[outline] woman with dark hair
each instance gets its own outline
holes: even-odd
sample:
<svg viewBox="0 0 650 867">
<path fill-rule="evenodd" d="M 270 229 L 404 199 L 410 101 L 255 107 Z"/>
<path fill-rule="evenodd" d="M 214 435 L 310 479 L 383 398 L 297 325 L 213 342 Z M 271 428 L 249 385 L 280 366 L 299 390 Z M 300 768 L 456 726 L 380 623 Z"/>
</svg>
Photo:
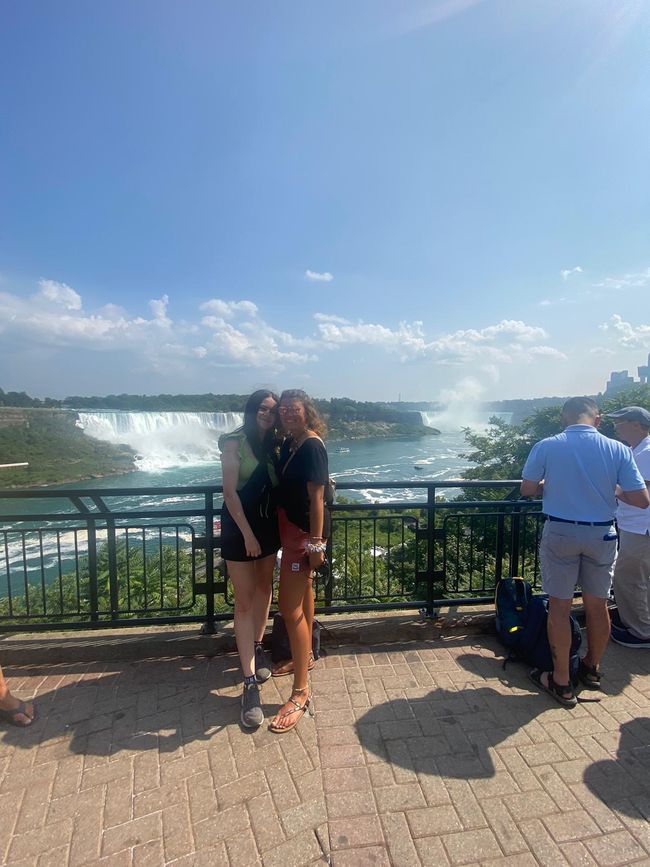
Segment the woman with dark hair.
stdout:
<svg viewBox="0 0 650 867">
<path fill-rule="evenodd" d="M 308 680 L 314 607 L 312 583 L 313 571 L 323 564 L 325 559 L 325 488 L 329 480 L 327 452 L 321 438 L 326 432 L 326 427 L 312 400 L 303 390 L 285 390 L 280 397 L 279 413 L 282 427 L 287 436 L 281 448 L 279 464 L 280 481 L 278 515 L 282 548 L 279 596 L 279 608 L 286 626 L 292 652 L 294 680 L 290 698 L 279 710 L 269 727 L 272 732 L 284 733 L 295 727 L 305 713 L 309 711 L 311 699 Z"/>
<path fill-rule="evenodd" d="M 273 571 L 280 545 L 274 491 L 277 481 L 274 465 L 274 450 L 277 444 L 277 395 L 268 390 L 258 390 L 250 396 L 245 406 L 243 426 L 231 433 L 225 434 L 219 440 L 223 478 L 224 503 L 221 519 L 221 550 L 234 590 L 234 622 L 237 645 L 244 677 L 242 700 L 241 723 L 245 728 L 255 728 L 263 722 L 258 683 L 263 682 L 271 676 L 262 643 L 271 600 Z"/>
</svg>

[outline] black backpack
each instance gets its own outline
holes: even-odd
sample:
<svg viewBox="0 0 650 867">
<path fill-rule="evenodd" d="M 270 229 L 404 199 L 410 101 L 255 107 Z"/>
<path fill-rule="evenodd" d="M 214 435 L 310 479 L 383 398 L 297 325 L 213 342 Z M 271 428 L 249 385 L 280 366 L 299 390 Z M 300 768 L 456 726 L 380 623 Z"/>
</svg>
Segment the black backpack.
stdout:
<svg viewBox="0 0 650 867">
<path fill-rule="evenodd" d="M 510 659 L 519 660 L 534 668 L 546 671 L 553 671 L 553 660 L 547 633 L 548 603 L 546 597 L 533 595 L 531 584 L 520 578 L 503 578 L 498 582 L 495 593 L 496 623 L 497 634 L 510 653 L 504 663 L 504 667 Z M 575 617 L 570 615 L 571 630 L 572 636 L 569 666 L 571 681 L 574 686 L 578 685 L 579 650 L 582 640 L 580 627 Z"/>
<path fill-rule="evenodd" d="M 278 611 L 273 618 L 271 637 L 271 657 L 274 664 L 289 660 L 293 657 L 292 656 L 289 639 L 285 623 L 281 614 Z M 312 651 L 314 659 L 318 660 L 321 654 L 320 641 L 321 624 L 314 619 L 312 629 Z"/>
</svg>

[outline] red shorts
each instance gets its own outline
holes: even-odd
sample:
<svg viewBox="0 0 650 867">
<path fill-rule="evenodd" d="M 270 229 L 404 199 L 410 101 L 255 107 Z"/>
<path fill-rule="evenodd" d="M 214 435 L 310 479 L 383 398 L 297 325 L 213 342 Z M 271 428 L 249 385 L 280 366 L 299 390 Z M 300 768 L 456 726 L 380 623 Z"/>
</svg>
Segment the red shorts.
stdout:
<svg viewBox="0 0 650 867">
<path fill-rule="evenodd" d="M 280 537 L 282 549 L 282 565 L 288 572 L 310 572 L 309 555 L 306 548 L 310 538 L 310 534 L 288 520 L 285 510 L 281 507 L 277 508 Z"/>
</svg>

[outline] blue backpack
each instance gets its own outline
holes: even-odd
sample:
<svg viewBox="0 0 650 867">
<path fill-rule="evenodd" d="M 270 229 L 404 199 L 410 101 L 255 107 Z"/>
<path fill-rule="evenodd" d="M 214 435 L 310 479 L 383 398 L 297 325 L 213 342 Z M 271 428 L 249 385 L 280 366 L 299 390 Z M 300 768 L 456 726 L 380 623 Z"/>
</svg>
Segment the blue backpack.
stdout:
<svg viewBox="0 0 650 867">
<path fill-rule="evenodd" d="M 530 584 L 522 578 L 503 578 L 498 582 L 495 593 L 496 623 L 497 634 L 510 653 L 504 663 L 504 668 L 510 659 L 520 660 L 530 666 L 545 671 L 553 671 L 553 660 L 547 633 L 548 603 L 546 597 L 534 595 Z M 574 686 L 578 685 L 579 650 L 582 640 L 580 627 L 575 617 L 570 615 L 571 630 L 572 636 L 569 666 L 571 681 Z"/>
</svg>

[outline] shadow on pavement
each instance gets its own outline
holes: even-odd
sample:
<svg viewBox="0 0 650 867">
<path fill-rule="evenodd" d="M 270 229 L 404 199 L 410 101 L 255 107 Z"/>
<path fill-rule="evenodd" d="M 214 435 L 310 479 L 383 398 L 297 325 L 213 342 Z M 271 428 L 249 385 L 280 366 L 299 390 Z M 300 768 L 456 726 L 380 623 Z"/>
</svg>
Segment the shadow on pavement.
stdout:
<svg viewBox="0 0 650 867">
<path fill-rule="evenodd" d="M 155 659 L 126 663 L 65 666 L 49 667 L 47 678 L 39 677 L 39 668 L 5 673 L 26 678 L 26 682 L 13 690 L 18 695 L 30 698 L 34 691 L 33 682 L 40 683 L 35 696 L 37 719 L 29 728 L 6 727 L 0 730 L 0 744 L 24 749 L 62 742 L 70 753 L 110 757 L 122 751 L 157 750 L 165 754 L 194 741 L 207 740 L 227 726 L 239 724 L 241 679 L 238 661 L 233 657 L 207 658 Z M 267 716 L 279 706 L 275 691 L 262 688 L 263 708 Z M 272 704 L 264 704 L 270 697 Z"/>
<path fill-rule="evenodd" d="M 646 819 L 650 818 L 650 717 L 641 717 L 622 724 L 620 731 L 620 740 L 616 758 L 596 761 L 585 770 L 583 778 L 585 784 L 605 805 L 634 818 L 639 818 L 639 813 L 644 810 Z"/>
<path fill-rule="evenodd" d="M 546 722 L 561 723 L 584 718 L 588 711 L 580 703 L 576 709 L 564 709 L 527 681 L 527 668 L 515 661 L 503 672 L 502 660 L 468 652 L 454 659 L 468 674 L 466 682 L 460 681 L 458 690 L 438 688 L 423 695 L 415 695 L 400 698 L 372 707 L 357 720 L 356 727 L 361 745 L 379 759 L 407 772 L 468 780 L 494 777 L 497 772 L 489 748 L 500 746 L 516 746 L 525 758 L 527 751 L 534 755 L 537 744 L 526 735 L 525 727 L 544 712 Z M 594 762 L 584 771 L 584 783 L 606 805 L 635 818 L 650 817 L 650 717 L 641 717 L 624 722 L 620 728 L 620 740 L 616 757 Z M 603 697 L 620 695 L 630 683 L 632 674 L 648 674 L 648 660 L 635 657 L 637 661 L 617 652 Z M 599 701 L 599 694 L 583 690 L 580 696 L 586 701 Z M 486 677 L 500 680 L 495 686 L 482 685 Z M 633 702 L 629 703 L 628 713 L 640 709 Z M 559 749 L 557 762 L 568 761 Z M 616 701 L 628 706 L 624 698 Z"/>
</svg>

